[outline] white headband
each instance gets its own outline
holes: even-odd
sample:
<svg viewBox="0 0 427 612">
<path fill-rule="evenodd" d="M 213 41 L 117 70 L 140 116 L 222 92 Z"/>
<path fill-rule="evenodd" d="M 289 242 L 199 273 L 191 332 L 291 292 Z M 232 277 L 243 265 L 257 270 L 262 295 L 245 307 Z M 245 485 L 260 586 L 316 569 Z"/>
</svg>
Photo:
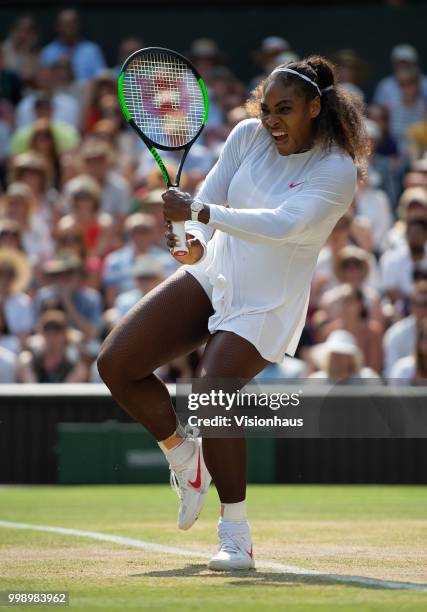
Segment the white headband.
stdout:
<svg viewBox="0 0 427 612">
<path fill-rule="evenodd" d="M 322 93 L 333 89 L 334 85 L 331 85 L 321 90 L 320 89 L 317 83 L 316 83 L 311 79 L 305 75 L 295 70 L 288 68 L 277 68 L 270 74 L 273 74 L 279 72 L 285 72 L 293 74 L 298 76 L 311 84 L 317 89 L 319 96 L 322 96 Z"/>
</svg>

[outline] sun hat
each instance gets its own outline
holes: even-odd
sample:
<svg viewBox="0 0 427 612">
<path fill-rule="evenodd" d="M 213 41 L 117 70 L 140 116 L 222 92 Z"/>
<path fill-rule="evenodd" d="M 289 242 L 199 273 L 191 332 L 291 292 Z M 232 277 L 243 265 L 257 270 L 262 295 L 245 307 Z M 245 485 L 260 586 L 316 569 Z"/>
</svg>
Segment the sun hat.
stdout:
<svg viewBox="0 0 427 612">
<path fill-rule="evenodd" d="M 151 230 L 155 228 L 156 224 L 155 219 L 150 214 L 137 212 L 129 216 L 126 220 L 124 225 L 124 229 L 125 233 L 132 233 L 136 228 L 143 227 Z"/>
<path fill-rule="evenodd" d="M 88 195 L 98 202 L 101 200 L 102 191 L 99 185 L 95 179 L 91 176 L 86 174 L 80 174 L 66 183 L 65 190 L 66 196 L 71 200 L 78 196 L 83 194 Z"/>
<path fill-rule="evenodd" d="M 147 208 L 156 205 L 163 205 L 162 195 L 164 191 L 160 189 L 151 190 L 142 200 L 141 204 L 143 208 Z"/>
<path fill-rule="evenodd" d="M 335 275 L 338 276 L 341 271 L 343 267 L 344 262 L 351 260 L 355 260 L 361 263 L 365 271 L 365 276 L 369 273 L 371 265 L 373 264 L 372 259 L 372 255 L 368 252 L 361 248 L 354 245 L 347 245 L 341 249 L 338 253 L 333 266 Z"/>
<path fill-rule="evenodd" d="M 355 337 L 348 331 L 339 329 L 331 332 L 325 342 L 315 345 L 311 350 L 311 356 L 316 366 L 321 370 L 326 370 L 328 367 L 330 355 L 333 353 L 337 353 L 345 355 L 350 355 L 354 357 L 357 369 L 361 368 L 363 364 L 363 356 L 362 352 L 357 344 Z"/>
<path fill-rule="evenodd" d="M 137 257 L 132 270 L 132 274 L 135 278 L 146 277 L 164 277 L 165 271 L 163 266 L 160 261 L 153 257 L 149 255 L 141 255 Z"/>
<path fill-rule="evenodd" d="M 398 210 L 398 216 L 403 220 L 406 216 L 406 212 L 411 203 L 417 203 L 427 208 L 427 190 L 422 187 L 410 187 L 405 189 L 400 197 L 397 212 Z"/>
<path fill-rule="evenodd" d="M 26 256 L 16 249 L 2 248 L 0 251 L 0 268 L 4 264 L 6 264 L 13 267 L 15 271 L 15 276 L 12 283 L 11 289 L 12 293 L 19 293 L 25 290 L 31 280 L 32 272 L 31 267 Z"/>
</svg>

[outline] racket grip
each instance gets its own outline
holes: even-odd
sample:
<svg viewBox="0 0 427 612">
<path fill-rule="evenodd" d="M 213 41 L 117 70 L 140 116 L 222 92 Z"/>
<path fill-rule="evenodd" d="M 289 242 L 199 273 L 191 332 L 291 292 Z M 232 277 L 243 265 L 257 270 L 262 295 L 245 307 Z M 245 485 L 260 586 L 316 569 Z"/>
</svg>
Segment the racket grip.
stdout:
<svg viewBox="0 0 427 612">
<path fill-rule="evenodd" d="M 186 243 L 185 231 L 185 227 L 184 223 L 178 223 L 174 222 L 172 226 L 173 233 L 177 236 L 178 243 L 173 249 L 173 254 L 180 256 L 186 255 L 188 253 L 188 249 Z"/>
</svg>

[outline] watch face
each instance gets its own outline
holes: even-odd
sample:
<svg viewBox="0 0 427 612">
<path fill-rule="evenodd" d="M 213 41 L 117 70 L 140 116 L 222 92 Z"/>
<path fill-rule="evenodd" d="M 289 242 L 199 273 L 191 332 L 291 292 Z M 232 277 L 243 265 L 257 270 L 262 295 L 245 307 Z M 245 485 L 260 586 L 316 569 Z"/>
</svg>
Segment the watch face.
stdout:
<svg viewBox="0 0 427 612">
<path fill-rule="evenodd" d="M 202 202 L 195 200 L 194 200 L 191 205 L 191 210 L 194 212 L 199 212 L 203 209 L 204 205 Z"/>
</svg>

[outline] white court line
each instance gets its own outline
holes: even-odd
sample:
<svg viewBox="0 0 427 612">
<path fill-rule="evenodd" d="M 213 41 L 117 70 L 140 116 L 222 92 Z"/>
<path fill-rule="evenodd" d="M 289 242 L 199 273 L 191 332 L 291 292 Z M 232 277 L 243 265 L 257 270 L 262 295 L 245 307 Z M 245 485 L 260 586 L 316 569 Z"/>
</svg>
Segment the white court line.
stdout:
<svg viewBox="0 0 427 612">
<path fill-rule="evenodd" d="M 145 550 L 158 553 L 170 554 L 184 557 L 209 559 L 211 554 L 204 552 L 199 552 L 186 549 L 149 542 L 121 536 L 77 529 L 30 524 L 0 520 L 0 528 L 19 529 L 55 533 L 87 538 Z M 306 569 L 275 562 L 257 561 L 256 566 L 260 569 L 269 569 L 304 576 L 316 576 L 323 579 L 327 582 L 337 582 L 377 588 L 423 591 L 427 592 L 427 584 L 423 584 L 382 580 L 359 576 L 330 574 L 314 570 Z"/>
</svg>

